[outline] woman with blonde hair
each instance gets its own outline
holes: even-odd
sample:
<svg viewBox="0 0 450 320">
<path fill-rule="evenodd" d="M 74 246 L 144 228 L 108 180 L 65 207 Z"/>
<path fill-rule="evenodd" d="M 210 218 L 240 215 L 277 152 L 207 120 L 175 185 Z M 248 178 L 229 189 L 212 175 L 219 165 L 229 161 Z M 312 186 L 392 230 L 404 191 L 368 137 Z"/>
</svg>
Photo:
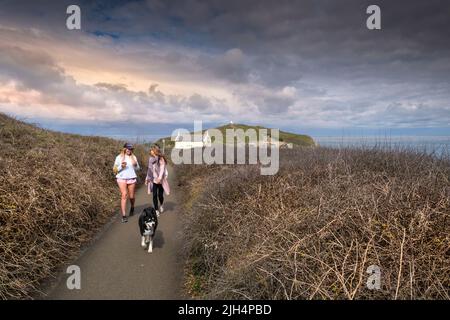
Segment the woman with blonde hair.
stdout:
<svg viewBox="0 0 450 320">
<path fill-rule="evenodd" d="M 148 168 L 147 175 L 145 183 L 148 187 L 148 194 L 153 193 L 153 205 L 155 209 L 158 216 L 164 211 L 163 202 L 164 204 L 164 191 L 168 196 L 170 193 L 170 189 L 169 184 L 167 178 L 167 160 L 160 150 L 158 145 L 154 145 L 150 150 L 150 155 Z"/>
<path fill-rule="evenodd" d="M 126 208 L 127 198 L 129 197 L 131 206 L 130 210 L 129 215 L 132 216 L 134 212 L 135 196 L 135 188 L 137 180 L 137 176 L 135 171 L 140 169 L 140 167 L 136 157 L 133 153 L 133 145 L 127 142 L 123 147 L 123 149 L 120 154 L 116 158 L 114 164 L 114 171 L 116 175 L 117 183 L 119 187 L 121 194 L 121 202 L 122 224 L 128 221 L 126 214 Z"/>
</svg>

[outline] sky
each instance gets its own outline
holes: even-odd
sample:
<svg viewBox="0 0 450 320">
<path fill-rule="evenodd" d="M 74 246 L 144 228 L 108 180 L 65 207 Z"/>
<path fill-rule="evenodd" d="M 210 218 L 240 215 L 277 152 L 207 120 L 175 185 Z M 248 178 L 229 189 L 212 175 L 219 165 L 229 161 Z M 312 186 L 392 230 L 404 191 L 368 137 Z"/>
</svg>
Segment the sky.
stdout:
<svg viewBox="0 0 450 320">
<path fill-rule="evenodd" d="M 230 122 L 263 125 L 286 130 L 317 135 L 339 135 L 345 133 L 393 133 L 450 135 L 450 1 L 422 0 L 341 0 L 263 1 L 259 0 L 111 1 L 44 1 L 0 0 L 0 111 L 47 128 L 69 132 L 115 136 L 139 136 L 156 137 L 170 134 L 174 128 L 192 128 L 194 120 L 202 120 L 206 127 Z M 68 30 L 66 26 L 66 7 L 75 3 L 81 8 L 81 30 Z M 366 8 L 374 3 L 381 8 L 381 30 L 368 30 Z"/>
</svg>

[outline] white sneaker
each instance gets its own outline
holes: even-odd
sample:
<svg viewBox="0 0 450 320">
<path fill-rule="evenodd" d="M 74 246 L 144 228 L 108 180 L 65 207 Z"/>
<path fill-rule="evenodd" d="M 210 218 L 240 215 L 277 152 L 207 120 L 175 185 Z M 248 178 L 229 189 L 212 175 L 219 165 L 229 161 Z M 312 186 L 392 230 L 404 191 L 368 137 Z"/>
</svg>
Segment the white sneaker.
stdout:
<svg viewBox="0 0 450 320">
<path fill-rule="evenodd" d="M 141 245 L 143 248 L 146 247 L 146 238 L 147 237 L 143 236 L 141 238 Z"/>
<path fill-rule="evenodd" d="M 158 218 L 160 215 L 160 211 L 158 210 L 156 210 L 156 214 Z"/>
<path fill-rule="evenodd" d="M 159 209 L 160 213 L 163 213 L 164 211 L 164 209 L 162 205 L 161 205 Z"/>
</svg>

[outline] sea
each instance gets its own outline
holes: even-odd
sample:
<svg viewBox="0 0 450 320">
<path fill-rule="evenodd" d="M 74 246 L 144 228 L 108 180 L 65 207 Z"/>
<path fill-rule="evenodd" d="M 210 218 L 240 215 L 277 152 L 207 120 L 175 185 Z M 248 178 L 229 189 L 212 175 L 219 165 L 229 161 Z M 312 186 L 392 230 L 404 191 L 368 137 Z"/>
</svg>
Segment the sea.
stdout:
<svg viewBox="0 0 450 320">
<path fill-rule="evenodd" d="M 377 147 L 391 149 L 407 149 L 424 152 L 438 156 L 445 155 L 450 155 L 450 136 L 415 136 L 411 135 L 393 136 L 316 136 L 312 136 L 317 145 L 326 147 L 339 148 L 355 147 L 362 148 L 372 148 Z M 163 135 L 142 135 L 138 136 L 116 135 L 108 135 L 109 137 L 135 143 L 150 143 L 159 139 Z"/>
<path fill-rule="evenodd" d="M 357 147 L 370 148 L 378 147 L 392 149 L 408 149 L 416 151 L 421 151 L 439 156 L 450 154 L 450 136 L 312 136 L 317 145 L 335 148 Z"/>
</svg>

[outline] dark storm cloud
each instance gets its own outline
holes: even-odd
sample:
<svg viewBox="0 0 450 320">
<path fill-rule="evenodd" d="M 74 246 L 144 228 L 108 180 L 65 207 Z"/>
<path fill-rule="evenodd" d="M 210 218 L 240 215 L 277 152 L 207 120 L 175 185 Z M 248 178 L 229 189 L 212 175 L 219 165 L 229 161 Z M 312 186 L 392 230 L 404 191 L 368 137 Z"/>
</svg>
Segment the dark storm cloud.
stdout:
<svg viewBox="0 0 450 320">
<path fill-rule="evenodd" d="M 147 43 L 163 48 L 174 45 L 172 50 L 164 50 L 157 56 L 139 52 L 129 54 L 129 59 L 137 61 L 150 73 L 168 69 L 179 78 L 205 82 L 218 82 L 234 94 L 243 106 L 254 106 L 256 110 L 277 120 L 294 121 L 295 117 L 308 119 L 331 125 L 404 125 L 405 121 L 411 126 L 448 126 L 450 119 L 450 2 L 434 0 L 340 0 L 279 0 L 273 1 L 243 0 L 191 0 L 177 1 L 149 0 L 145 1 L 81 1 L 84 32 L 99 39 L 108 38 L 115 43 L 127 44 L 133 41 Z M 64 32 L 65 7 L 73 1 L 0 1 L 0 24 L 11 24 Z M 42 58 L 34 64 L 43 66 L 36 74 L 28 72 L 15 61 L 0 60 L 5 74 L 25 79 L 21 82 L 31 87 L 48 86 L 61 80 L 61 72 L 51 62 Z M 169 109 L 179 105 L 181 100 L 191 110 L 220 114 L 223 104 L 214 98 L 192 94 L 182 98 L 163 94 L 154 86 L 148 92 L 152 102 L 165 101 Z M 382 30 L 370 31 L 366 28 L 366 8 L 372 4 L 380 5 L 382 12 Z M 97 87 L 127 94 L 126 88 L 113 84 L 99 83 Z M 47 84 L 38 82 L 42 72 Z M 24 53 L 19 50 L 16 59 L 21 59 Z"/>
<path fill-rule="evenodd" d="M 243 52 L 239 49 L 235 48 L 227 51 L 223 54 L 213 58 L 206 56 L 200 56 L 198 61 L 199 65 L 203 65 L 206 71 L 208 72 L 208 69 L 214 75 L 220 78 L 226 79 L 233 82 L 239 83 L 248 81 L 249 74 L 250 70 L 249 66 L 245 64 L 245 58 Z"/>
<path fill-rule="evenodd" d="M 140 122 L 151 114 L 156 117 L 162 117 L 166 113 L 166 117 L 175 120 L 180 120 L 171 113 L 180 112 L 187 108 L 194 114 L 220 114 L 224 115 L 228 112 L 227 107 L 222 101 L 198 94 L 187 97 L 165 94 L 157 89 L 158 84 L 151 84 L 147 92 L 129 90 L 125 84 L 101 82 L 91 85 L 77 83 L 72 77 L 66 74 L 64 69 L 58 66 L 56 62 L 49 54 L 39 50 L 27 50 L 12 46 L 0 46 L 0 84 L 8 84 L 12 81 L 15 88 L 20 92 L 35 92 L 39 94 L 36 102 L 43 104 L 60 104 L 77 109 L 91 116 L 91 120 L 99 115 L 114 114 L 117 110 L 119 118 L 130 119 Z M 10 104 L 10 98 L 0 96 L 0 103 Z M 50 113 L 56 114 L 61 113 L 61 109 Z M 127 111 L 132 107 L 132 113 Z"/>
<path fill-rule="evenodd" d="M 287 112 L 289 107 L 293 101 L 292 100 L 288 98 L 274 97 L 266 97 L 268 98 L 263 98 L 257 105 L 260 112 L 264 114 L 274 114 L 283 113 Z"/>
<path fill-rule="evenodd" d="M 58 67 L 50 56 L 42 52 L 33 52 L 21 49 L 22 48 L 11 46 L 0 46 L 0 70 L 2 70 L 1 77 L 7 78 L 21 79 L 21 86 L 33 89 L 45 89 L 53 85 L 62 83 L 64 79 L 61 68 Z"/>
<path fill-rule="evenodd" d="M 204 59 L 206 64 L 216 76 L 235 82 L 251 80 L 271 87 L 291 85 L 306 75 L 337 77 L 356 84 L 370 82 L 374 85 L 381 81 L 420 82 L 441 81 L 449 84 L 450 53 L 450 3 L 441 1 L 386 1 L 347 0 L 343 1 L 322 0 L 292 1 L 158 1 L 132 2 L 115 6 L 109 10 L 111 19 L 100 23 L 102 27 L 125 34 L 152 34 L 163 41 L 173 41 L 188 46 L 227 51 L 236 47 L 245 57 L 245 65 L 242 60 L 235 64 Z M 369 31 L 366 27 L 366 7 L 375 3 L 382 8 L 382 31 Z M 134 21 L 134 25 L 124 29 L 119 21 Z"/>
<path fill-rule="evenodd" d="M 10 80 L 15 81 L 15 87 L 20 91 L 26 91 L 33 90 L 43 93 L 42 100 L 49 102 L 56 102 L 65 103 L 74 106 L 79 105 L 85 88 L 76 85 L 72 77 L 65 75 L 64 71 L 47 53 L 37 50 L 26 50 L 13 46 L 0 46 L 0 81 L 6 82 Z"/>
</svg>

